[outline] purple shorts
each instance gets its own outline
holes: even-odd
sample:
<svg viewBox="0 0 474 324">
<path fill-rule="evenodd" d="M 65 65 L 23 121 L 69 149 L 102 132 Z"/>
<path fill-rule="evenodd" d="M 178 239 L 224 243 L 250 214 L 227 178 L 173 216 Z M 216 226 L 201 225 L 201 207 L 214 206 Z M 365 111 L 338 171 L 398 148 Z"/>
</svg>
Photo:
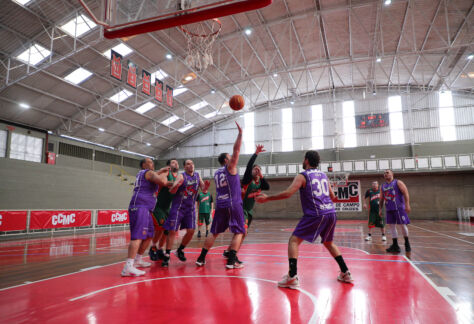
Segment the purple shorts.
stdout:
<svg viewBox="0 0 474 324">
<path fill-rule="evenodd" d="M 245 225 L 245 219 L 242 204 L 233 207 L 223 208 L 216 208 L 215 212 L 211 227 L 211 233 L 216 235 L 225 232 L 229 228 L 232 233 L 237 234 L 246 234 Z"/>
<path fill-rule="evenodd" d="M 321 243 L 333 241 L 334 232 L 337 218 L 335 213 L 330 213 L 316 217 L 304 215 L 297 225 L 292 235 L 312 243 L 316 240 L 318 236 L 321 236 Z"/>
<path fill-rule="evenodd" d="M 387 210 L 386 213 L 386 223 L 389 224 L 410 224 L 410 220 L 407 214 L 404 209 L 398 209 L 396 210 Z"/>
<path fill-rule="evenodd" d="M 154 231 L 153 219 L 151 213 L 151 212 L 148 208 L 138 207 L 136 208 L 132 208 L 128 210 L 129 214 L 130 224 L 131 240 L 144 240 L 153 237 Z"/>
<path fill-rule="evenodd" d="M 177 231 L 180 229 L 195 229 L 196 225 L 196 215 L 194 209 L 185 210 L 171 210 L 167 219 L 163 225 L 163 229 L 170 231 Z"/>
</svg>

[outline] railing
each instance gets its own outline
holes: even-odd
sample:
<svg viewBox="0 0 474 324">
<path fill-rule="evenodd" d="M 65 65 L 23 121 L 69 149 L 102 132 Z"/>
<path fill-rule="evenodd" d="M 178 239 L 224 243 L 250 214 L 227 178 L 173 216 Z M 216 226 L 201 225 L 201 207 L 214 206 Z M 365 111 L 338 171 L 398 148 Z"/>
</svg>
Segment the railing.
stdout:
<svg viewBox="0 0 474 324">
<path fill-rule="evenodd" d="M 320 164 L 320 169 L 324 171 L 328 171 L 328 167 L 332 167 L 332 172 L 347 172 L 353 174 L 369 174 L 382 172 L 386 169 L 391 169 L 395 172 L 426 172 L 443 171 L 470 170 L 474 169 L 474 153 L 468 154 L 446 155 L 419 157 L 393 158 L 389 158 L 341 161 L 325 161 Z M 294 176 L 303 170 L 302 164 L 290 163 L 288 164 L 279 164 L 261 165 L 262 173 L 269 177 L 287 177 Z M 195 170 L 199 173 L 206 179 L 212 178 L 217 168 L 205 168 Z M 239 174 L 243 175 L 245 171 L 245 167 L 239 167 Z"/>
</svg>

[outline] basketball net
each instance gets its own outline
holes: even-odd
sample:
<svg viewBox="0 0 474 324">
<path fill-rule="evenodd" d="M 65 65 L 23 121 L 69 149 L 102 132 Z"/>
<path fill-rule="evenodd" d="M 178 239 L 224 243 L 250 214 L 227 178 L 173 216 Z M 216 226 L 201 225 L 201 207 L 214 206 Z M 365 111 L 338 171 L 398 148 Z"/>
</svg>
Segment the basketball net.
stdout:
<svg viewBox="0 0 474 324">
<path fill-rule="evenodd" d="M 347 185 L 350 173 L 344 172 L 334 172 L 329 175 L 329 179 L 331 183 L 333 188 L 334 188 Z"/>
<path fill-rule="evenodd" d="M 187 55 L 185 59 L 185 62 L 189 67 L 201 72 L 205 70 L 208 66 L 213 64 L 212 49 L 213 44 L 218 36 L 222 26 L 219 19 L 215 18 L 210 20 L 191 24 L 183 26 L 179 26 L 179 28 L 183 33 L 187 41 Z"/>
</svg>

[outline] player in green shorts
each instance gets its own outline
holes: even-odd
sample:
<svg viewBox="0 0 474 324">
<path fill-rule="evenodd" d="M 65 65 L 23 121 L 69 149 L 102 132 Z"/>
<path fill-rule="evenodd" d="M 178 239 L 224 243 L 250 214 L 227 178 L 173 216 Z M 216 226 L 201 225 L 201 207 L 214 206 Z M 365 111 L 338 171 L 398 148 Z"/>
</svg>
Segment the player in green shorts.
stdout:
<svg viewBox="0 0 474 324">
<path fill-rule="evenodd" d="M 379 208 L 380 192 L 379 185 L 377 181 L 373 181 L 371 189 L 367 189 L 365 196 L 365 201 L 363 207 L 369 211 L 368 230 L 368 235 L 364 240 L 368 241 L 372 240 L 371 233 L 372 228 L 377 227 L 381 228 L 382 237 L 382 241 L 386 241 L 386 237 L 384 231 L 384 220 L 379 214 Z"/>
<path fill-rule="evenodd" d="M 209 232 L 209 228 L 213 206 L 213 198 L 211 194 L 207 190 L 200 192 L 197 196 L 197 200 L 199 216 L 198 221 L 198 232 L 197 237 L 199 238 L 201 237 L 201 233 L 200 229 L 205 222 L 206 227 L 206 238 Z"/>
<path fill-rule="evenodd" d="M 254 164 L 259 153 L 263 152 L 265 151 L 263 145 L 257 145 L 255 153 L 253 154 L 248 163 L 241 183 L 242 188 L 243 206 L 244 215 L 246 220 L 246 228 L 248 229 L 252 221 L 253 217 L 253 209 L 255 205 L 255 197 L 262 192 L 260 190 L 269 190 L 270 188 L 269 184 L 264 178 L 262 174 L 260 166 Z M 224 257 L 227 257 L 229 248 L 223 253 Z M 243 243 L 246 233 L 242 241 Z"/>
<path fill-rule="evenodd" d="M 166 163 L 170 168 L 167 178 L 169 187 L 162 187 L 159 192 L 157 198 L 157 202 L 153 211 L 153 220 L 155 229 L 151 247 L 150 246 L 149 254 L 151 261 L 157 261 L 163 259 L 164 254 L 163 249 L 164 245 L 166 242 L 166 237 L 168 233 L 163 229 L 163 225 L 167 218 L 174 195 L 169 192 L 169 188 L 177 178 L 179 169 L 179 162 L 175 159 L 171 159 Z"/>
</svg>

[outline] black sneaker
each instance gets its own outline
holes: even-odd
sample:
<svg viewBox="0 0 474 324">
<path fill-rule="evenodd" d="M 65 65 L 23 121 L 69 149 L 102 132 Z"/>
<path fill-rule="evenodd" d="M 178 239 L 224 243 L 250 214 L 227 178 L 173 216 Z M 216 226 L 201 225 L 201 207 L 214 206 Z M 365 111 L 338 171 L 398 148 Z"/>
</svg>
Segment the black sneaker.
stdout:
<svg viewBox="0 0 474 324">
<path fill-rule="evenodd" d="M 201 238 L 201 234 L 200 231 L 198 231 L 197 238 Z"/>
<path fill-rule="evenodd" d="M 196 265 L 200 267 L 204 266 L 206 263 L 205 258 L 203 258 L 199 257 L 196 262 Z"/>
<path fill-rule="evenodd" d="M 164 250 L 158 249 L 157 254 L 159 260 L 164 260 L 165 256 L 164 252 L 162 251 Z"/>
<path fill-rule="evenodd" d="M 181 249 L 176 250 L 176 253 L 175 253 L 178 258 L 180 261 L 185 262 L 186 260 L 186 256 L 185 258 L 184 251 Z"/>
<path fill-rule="evenodd" d="M 169 264 L 169 262 L 170 256 L 165 254 L 161 265 L 163 267 L 168 268 Z"/>
<path fill-rule="evenodd" d="M 401 251 L 400 247 L 397 244 L 396 246 L 392 244 L 388 249 L 386 249 L 387 252 L 394 253 L 400 253 Z"/>
<path fill-rule="evenodd" d="M 405 245 L 405 248 L 406 252 L 411 252 L 411 247 L 409 242 L 408 241 Z"/>
<path fill-rule="evenodd" d="M 230 254 L 230 251 L 226 250 L 223 252 L 223 257 L 228 259 Z"/>
<path fill-rule="evenodd" d="M 158 261 L 159 260 L 158 253 L 158 249 L 154 246 L 149 249 L 149 254 L 150 260 L 154 261 Z"/>
<path fill-rule="evenodd" d="M 235 263 L 242 264 L 245 262 L 239 260 L 237 256 L 236 255 L 235 262 Z"/>
</svg>

